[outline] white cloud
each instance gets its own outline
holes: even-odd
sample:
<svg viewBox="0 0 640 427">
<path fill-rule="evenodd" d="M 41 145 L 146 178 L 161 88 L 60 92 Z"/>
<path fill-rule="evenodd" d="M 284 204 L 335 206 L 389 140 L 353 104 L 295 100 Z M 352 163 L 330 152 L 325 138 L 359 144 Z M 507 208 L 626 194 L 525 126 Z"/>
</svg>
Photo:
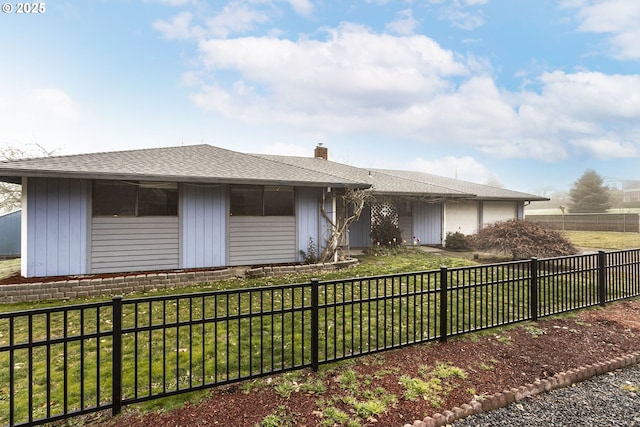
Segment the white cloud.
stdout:
<svg viewBox="0 0 640 427">
<path fill-rule="evenodd" d="M 441 18 L 451 22 L 453 26 L 466 30 L 473 30 L 484 25 L 485 21 L 484 17 L 480 14 L 475 14 L 469 13 L 457 8 L 444 8 L 441 12 Z"/>
<path fill-rule="evenodd" d="M 313 153 L 313 149 L 294 144 L 286 143 L 274 143 L 265 146 L 260 150 L 259 150 L 258 154 L 284 155 L 286 156 L 311 157 Z"/>
<path fill-rule="evenodd" d="M 640 119 L 640 91 L 640 76 L 607 75 L 595 72 L 564 73 L 560 71 L 544 73 L 534 79 L 537 89 L 512 92 L 499 88 L 476 57 L 463 58 L 442 48 L 431 39 L 418 35 L 401 37 L 375 33 L 364 27 L 352 23 L 328 30 L 327 40 L 300 39 L 295 41 L 270 37 L 251 37 L 205 40 L 199 44 L 204 74 L 208 74 L 207 84 L 200 83 L 192 98 L 200 108 L 253 124 L 278 124 L 301 130 L 334 133 L 371 132 L 391 137 L 437 144 L 446 143 L 467 147 L 501 158 L 531 158 L 547 161 L 560 161 L 574 154 L 595 153 L 595 148 L 575 141 L 612 139 L 611 134 L 618 135 L 618 141 L 608 153 L 610 157 L 637 155 L 636 142 L 636 124 Z"/>
<path fill-rule="evenodd" d="M 192 27 L 192 14 L 189 12 L 183 12 L 176 15 L 168 21 L 164 21 L 160 20 L 155 22 L 153 25 L 154 29 L 158 30 L 166 39 L 190 39 L 198 35 L 203 33 L 202 29 L 198 27 Z"/>
<path fill-rule="evenodd" d="M 387 29 L 392 32 L 401 35 L 410 35 L 414 34 L 415 30 L 419 23 L 414 17 L 411 9 L 406 9 L 398 12 L 396 19 L 386 25 Z"/>
<path fill-rule="evenodd" d="M 145 0 L 145 2 L 150 3 L 155 3 L 167 5 L 172 6 L 183 6 L 192 3 L 196 0 Z"/>
<path fill-rule="evenodd" d="M 607 40 L 611 48 L 610 55 L 619 59 L 628 60 L 635 60 L 640 59 L 640 45 L 638 41 L 640 37 L 640 3 L 636 0 L 573 0 L 563 2 L 565 7 L 578 9 L 577 16 L 579 23 L 578 29 L 581 31 L 607 35 Z"/>
<path fill-rule="evenodd" d="M 56 121 L 72 121 L 79 118 L 80 113 L 70 96 L 62 90 L 55 88 L 34 89 L 27 97 L 27 108 L 31 113 L 31 117 L 39 117 L 43 120 Z"/>
<path fill-rule="evenodd" d="M 295 40 L 284 39 L 276 31 L 267 36 L 241 36 L 270 21 L 277 8 L 274 2 L 260 3 L 234 1 L 227 4 L 212 17 L 197 17 L 185 11 L 168 21 L 156 23 L 155 27 L 167 37 L 198 40 L 197 67 L 186 72 L 184 80 L 193 88 L 192 99 L 197 106 L 225 117 L 253 124 L 275 124 L 306 132 L 339 133 L 366 132 L 434 144 L 449 143 L 503 158 L 531 158 L 548 161 L 559 161 L 577 154 L 616 157 L 638 156 L 640 107 L 640 75 L 611 75 L 588 71 L 568 73 L 563 71 L 527 73 L 527 88 L 511 92 L 497 85 L 489 59 L 471 54 L 461 55 L 445 49 L 429 37 L 414 34 L 417 24 L 412 9 L 401 10 L 385 29 L 390 33 L 377 33 L 361 25 L 346 22 L 334 28 L 326 28 L 312 37 L 302 36 Z M 640 11 L 640 1 L 610 0 L 614 13 L 600 0 L 566 0 L 564 7 L 577 8 L 582 30 L 609 34 L 627 56 L 635 55 L 633 39 L 640 39 L 635 11 Z M 481 7 L 488 0 L 428 0 L 444 18 L 465 29 L 472 29 L 484 24 Z M 310 14 L 313 6 L 309 0 L 285 0 L 300 14 Z"/>
<path fill-rule="evenodd" d="M 483 183 L 497 179 L 497 175 L 484 165 L 471 156 L 458 157 L 448 156 L 443 158 L 434 160 L 426 160 L 422 158 L 418 158 L 409 163 L 409 168 L 413 170 L 472 182 Z"/>
<path fill-rule="evenodd" d="M 198 98 L 200 105 L 231 115 L 259 105 L 268 110 L 268 114 L 256 112 L 255 117 L 262 118 L 278 113 L 284 117 L 307 120 L 311 117 L 337 116 L 325 123 L 329 128 L 336 119 L 359 117 L 368 122 L 372 116 L 404 109 L 436 94 L 451 85 L 445 78 L 467 74 L 467 69 L 452 53 L 441 48 L 432 40 L 423 36 L 399 37 L 376 34 L 359 25 L 347 24 L 330 31 L 326 42 L 304 38 L 296 41 L 273 38 L 239 38 L 227 40 L 213 39 L 199 43 L 204 67 L 215 75 L 223 71 L 233 71 L 239 73 L 242 91 L 238 91 L 238 82 L 228 92 L 232 110 L 221 110 L 217 90 L 226 90 L 218 85 L 213 97 L 203 92 Z"/>
<path fill-rule="evenodd" d="M 194 14 L 188 11 L 179 13 L 169 20 L 158 20 L 152 26 L 167 39 L 194 39 L 198 40 L 207 37 L 225 38 L 233 35 L 246 33 L 255 29 L 257 25 L 269 22 L 270 18 L 267 12 L 239 1 L 235 1 L 228 4 L 215 14 L 211 16 L 206 16 L 197 21 Z M 303 9 L 303 4 L 298 6 Z"/>
<path fill-rule="evenodd" d="M 569 74 L 559 71 L 544 73 L 539 77 L 544 86 L 544 94 L 547 102 L 554 102 L 556 109 L 579 119 L 587 121 L 613 119 L 631 119 L 636 120 L 640 115 L 640 96 L 637 91 L 640 90 L 640 75 L 609 75 L 598 72 L 581 72 Z"/>
<path fill-rule="evenodd" d="M 429 0 L 429 3 L 435 5 L 441 5 L 439 13 L 440 19 L 450 21 L 453 26 L 466 30 L 473 30 L 485 24 L 485 20 L 481 10 L 476 7 L 487 4 L 489 0 Z"/>
<path fill-rule="evenodd" d="M 287 0 L 288 2 L 298 14 L 305 16 L 311 15 L 313 11 L 313 4 L 308 0 Z"/>
<path fill-rule="evenodd" d="M 16 88 L 4 88 L 0 85 L 0 128 L 3 132 L 0 136 L 0 143 L 4 143 L 14 146 L 23 146 L 36 143 L 41 144 L 51 150 L 58 149 L 51 141 L 57 144 L 61 141 L 68 140 L 70 131 L 77 129 L 82 124 L 81 120 L 85 115 L 77 103 L 68 93 L 61 89 L 52 87 L 32 89 Z"/>
<path fill-rule="evenodd" d="M 613 138 L 610 139 L 604 138 L 590 139 L 587 138 L 583 139 L 572 140 L 570 144 L 575 147 L 577 152 L 592 156 L 598 159 L 627 158 L 638 157 L 638 147 L 631 143 L 617 140 Z"/>
<path fill-rule="evenodd" d="M 213 17 L 207 19 L 207 26 L 209 34 L 218 37 L 227 37 L 233 34 L 242 34 L 254 29 L 257 24 L 268 22 L 269 18 L 266 12 L 239 2 L 232 2 L 225 6 L 222 11 Z"/>
</svg>

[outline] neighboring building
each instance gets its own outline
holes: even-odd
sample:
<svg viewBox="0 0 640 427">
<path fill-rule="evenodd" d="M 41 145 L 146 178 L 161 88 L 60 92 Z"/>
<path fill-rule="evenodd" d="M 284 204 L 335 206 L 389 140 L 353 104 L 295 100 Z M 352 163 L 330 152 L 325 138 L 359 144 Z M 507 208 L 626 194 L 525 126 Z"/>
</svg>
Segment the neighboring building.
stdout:
<svg viewBox="0 0 640 427">
<path fill-rule="evenodd" d="M 297 262 L 311 241 L 322 244 L 328 224 L 320 208 L 324 202 L 325 214 L 336 216 L 339 198 L 348 189 L 372 189 L 375 199 L 360 220 L 351 227 L 349 245 L 361 247 L 370 245 L 369 233 L 371 221 L 381 214 L 393 215 L 407 241 L 418 237 L 423 244 L 441 244 L 447 232 L 458 231 L 468 234 L 495 220 L 522 217 L 523 205 L 530 201 L 547 199 L 532 195 L 414 172 L 360 169 L 329 161 L 325 147 L 317 146 L 314 159 L 246 154 L 207 145 L 190 146 L 28 159 L 0 163 L 0 180 L 23 184 L 22 274 L 29 277 L 195 268 Z"/>
<path fill-rule="evenodd" d="M 13 212 L 4 214 L 0 214 L 0 257 L 19 257 L 21 250 L 21 211 L 18 210 Z"/>
<path fill-rule="evenodd" d="M 629 180 L 625 180 L 622 184 L 623 199 L 623 203 L 622 207 L 636 208 L 640 206 L 640 181 Z"/>
</svg>

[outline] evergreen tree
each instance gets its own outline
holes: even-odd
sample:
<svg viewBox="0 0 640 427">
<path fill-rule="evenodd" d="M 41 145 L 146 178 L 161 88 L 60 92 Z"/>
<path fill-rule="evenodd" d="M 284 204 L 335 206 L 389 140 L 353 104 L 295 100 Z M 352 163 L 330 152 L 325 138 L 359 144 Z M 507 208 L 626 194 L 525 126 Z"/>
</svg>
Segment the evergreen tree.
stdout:
<svg viewBox="0 0 640 427">
<path fill-rule="evenodd" d="M 587 169 L 584 173 L 573 185 L 569 193 L 569 211 L 572 213 L 603 213 L 610 208 L 610 189 L 603 184 L 603 178 L 593 170 Z"/>
</svg>

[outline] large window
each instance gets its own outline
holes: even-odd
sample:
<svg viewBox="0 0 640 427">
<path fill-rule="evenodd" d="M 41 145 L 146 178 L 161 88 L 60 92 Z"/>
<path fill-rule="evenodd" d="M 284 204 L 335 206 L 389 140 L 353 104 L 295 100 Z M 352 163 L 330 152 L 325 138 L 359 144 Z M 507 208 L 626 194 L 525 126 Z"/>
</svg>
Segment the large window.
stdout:
<svg viewBox="0 0 640 427">
<path fill-rule="evenodd" d="M 176 216 L 178 212 L 178 191 L 176 183 L 158 182 L 135 182 L 113 181 L 94 181 L 93 188 L 93 216 Z"/>
<path fill-rule="evenodd" d="M 261 186 L 235 185 L 231 187 L 231 215 L 244 216 L 294 216 L 294 188 L 285 186 Z"/>
</svg>

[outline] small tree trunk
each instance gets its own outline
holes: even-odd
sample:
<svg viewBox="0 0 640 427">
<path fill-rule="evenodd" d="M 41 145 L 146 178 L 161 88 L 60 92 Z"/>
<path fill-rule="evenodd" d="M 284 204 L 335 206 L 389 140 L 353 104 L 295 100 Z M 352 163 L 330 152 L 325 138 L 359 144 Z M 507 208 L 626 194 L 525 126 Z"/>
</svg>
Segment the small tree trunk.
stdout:
<svg viewBox="0 0 640 427">
<path fill-rule="evenodd" d="M 326 193 L 323 193 L 323 202 L 321 206 L 321 213 L 323 217 L 329 224 L 331 232 L 329 238 L 320 258 L 320 262 L 324 262 L 333 257 L 335 263 L 338 259 L 338 249 L 351 224 L 359 219 L 366 202 L 370 196 L 370 190 L 348 189 L 342 197 L 342 209 L 336 216 L 335 220 L 329 216 L 324 207 L 326 200 Z"/>
</svg>

